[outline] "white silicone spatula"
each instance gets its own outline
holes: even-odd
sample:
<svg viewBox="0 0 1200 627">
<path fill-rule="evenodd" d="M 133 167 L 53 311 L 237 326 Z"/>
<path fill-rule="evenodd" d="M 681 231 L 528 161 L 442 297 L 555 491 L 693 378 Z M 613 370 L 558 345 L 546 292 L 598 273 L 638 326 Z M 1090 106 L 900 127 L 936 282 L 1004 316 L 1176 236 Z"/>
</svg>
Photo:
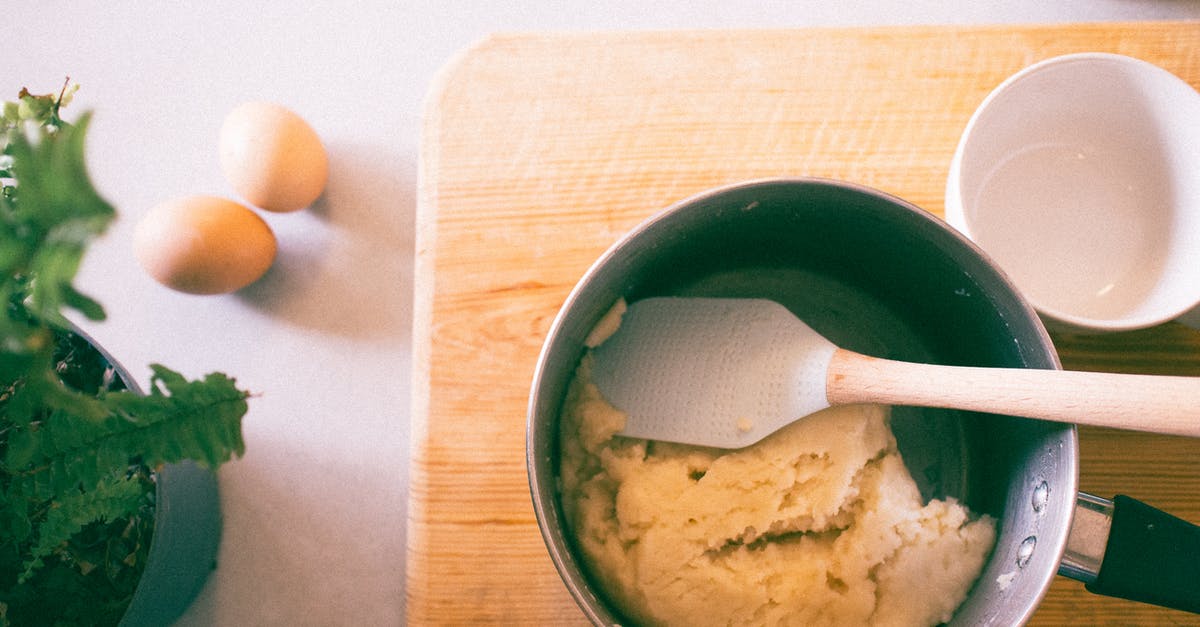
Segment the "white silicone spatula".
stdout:
<svg viewBox="0 0 1200 627">
<path fill-rule="evenodd" d="M 616 333 L 594 349 L 593 380 L 607 401 L 629 415 L 621 435 L 725 448 L 737 448 L 754 443 L 786 425 L 833 404 L 872 403 L 950 408 L 1177 435 L 1200 436 L 1200 378 L 1049 370 L 964 367 L 901 362 L 870 357 L 836 347 L 779 304 L 762 299 L 668 298 L 643 299 L 629 306 Z"/>
</svg>

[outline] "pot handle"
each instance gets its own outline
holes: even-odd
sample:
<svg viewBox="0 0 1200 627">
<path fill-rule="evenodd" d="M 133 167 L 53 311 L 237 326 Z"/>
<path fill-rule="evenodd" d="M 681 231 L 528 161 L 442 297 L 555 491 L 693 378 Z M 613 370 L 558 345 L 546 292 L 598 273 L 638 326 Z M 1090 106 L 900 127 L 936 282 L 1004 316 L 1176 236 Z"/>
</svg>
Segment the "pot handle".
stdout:
<svg viewBox="0 0 1200 627">
<path fill-rule="evenodd" d="M 1067 550 L 1059 570 L 1061 574 L 1083 581 L 1087 590 L 1096 594 L 1133 600 L 1200 614 L 1200 526 L 1192 524 L 1128 496 L 1118 495 L 1110 501 L 1082 493 L 1078 497 Z"/>
</svg>

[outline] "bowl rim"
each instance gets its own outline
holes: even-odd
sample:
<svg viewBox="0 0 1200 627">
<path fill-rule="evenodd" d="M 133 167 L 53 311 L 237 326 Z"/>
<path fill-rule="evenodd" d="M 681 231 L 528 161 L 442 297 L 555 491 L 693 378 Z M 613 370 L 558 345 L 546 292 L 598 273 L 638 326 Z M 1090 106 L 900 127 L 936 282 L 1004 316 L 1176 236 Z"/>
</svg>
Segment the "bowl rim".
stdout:
<svg viewBox="0 0 1200 627">
<path fill-rule="evenodd" d="M 1200 91 L 1169 70 L 1143 59 L 1118 53 L 1101 51 L 1083 51 L 1052 56 L 1030 64 L 1009 75 L 989 92 L 972 113 L 961 133 L 951 160 L 944 192 L 945 222 L 974 242 L 963 196 L 963 162 L 977 129 L 995 110 L 996 102 L 1032 76 L 1048 70 L 1071 64 L 1090 66 L 1102 63 L 1126 67 L 1165 83 L 1189 90 L 1196 96 L 1195 102 L 1200 108 Z M 1200 289 L 1195 297 L 1186 303 L 1172 310 L 1115 319 L 1081 315 L 1035 302 L 1026 295 L 1034 310 L 1056 327 L 1071 330 L 1110 332 L 1135 330 L 1155 326 L 1180 317 L 1200 305 Z"/>
</svg>

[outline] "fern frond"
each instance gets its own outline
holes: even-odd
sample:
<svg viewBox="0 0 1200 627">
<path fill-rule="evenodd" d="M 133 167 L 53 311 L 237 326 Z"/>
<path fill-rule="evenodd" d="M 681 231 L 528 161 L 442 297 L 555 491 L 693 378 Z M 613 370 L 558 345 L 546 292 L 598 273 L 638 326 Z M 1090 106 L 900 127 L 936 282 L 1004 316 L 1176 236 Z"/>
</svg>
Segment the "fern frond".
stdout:
<svg viewBox="0 0 1200 627">
<path fill-rule="evenodd" d="M 104 200 L 90 183 L 86 167 L 84 143 L 91 115 L 86 113 L 73 125 L 63 125 L 54 133 L 41 133 L 41 141 L 33 142 L 23 133 L 12 134 L 6 150 L 12 157 L 12 175 L 19 181 L 14 193 L 19 202 L 8 200 L 3 217 L 14 231 L 7 241 L 3 276 L 7 278 L 28 277 L 28 298 L 25 304 L 38 319 L 54 323 L 62 322 L 62 307 L 75 307 L 91 319 L 102 319 L 104 310 L 94 301 L 70 288 L 88 243 L 105 231 L 115 217 L 115 209 Z"/>
<path fill-rule="evenodd" d="M 41 501 L 71 490 L 88 490 L 106 477 L 128 466 L 133 452 L 150 468 L 189 459 L 214 469 L 235 455 L 241 456 L 245 448 L 241 432 L 241 420 L 247 409 L 247 393 L 238 389 L 233 380 L 220 373 L 209 374 L 203 380 L 189 381 L 178 373 L 154 364 L 150 393 L 144 396 L 130 391 L 110 392 L 99 397 L 110 413 L 101 420 L 84 419 L 66 412 L 55 412 L 40 423 L 16 429 L 10 434 L 5 463 L 14 476 L 9 489 L 10 496 L 18 496 Z"/>
<path fill-rule="evenodd" d="M 86 492 L 75 492 L 52 504 L 43 522 L 36 526 L 38 539 L 31 551 L 24 570 L 18 579 L 18 583 L 23 583 L 31 577 L 36 569 L 42 566 L 44 559 L 69 540 L 87 524 L 97 521 L 108 521 L 122 517 L 135 510 L 147 492 L 138 480 L 110 476 Z"/>
</svg>

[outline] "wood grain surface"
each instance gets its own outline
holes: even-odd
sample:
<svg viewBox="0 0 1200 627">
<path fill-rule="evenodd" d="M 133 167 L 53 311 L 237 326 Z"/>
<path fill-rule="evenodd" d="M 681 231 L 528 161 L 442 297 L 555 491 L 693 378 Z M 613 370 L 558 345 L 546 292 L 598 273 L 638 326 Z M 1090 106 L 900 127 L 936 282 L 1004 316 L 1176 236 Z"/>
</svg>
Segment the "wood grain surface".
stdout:
<svg viewBox="0 0 1200 627">
<path fill-rule="evenodd" d="M 624 232 L 671 203 L 714 186 L 760 177 L 815 175 L 879 187 L 941 216 L 945 178 L 960 133 L 972 112 L 991 89 L 1013 72 L 1040 59 L 1076 51 L 1107 51 L 1145 58 L 1200 86 L 1200 23 L 1138 23 L 1027 26 L 495 35 L 466 51 L 444 70 L 428 99 L 420 165 L 412 424 L 406 599 L 409 624 L 576 625 L 584 621 L 551 565 L 534 520 L 525 471 L 524 445 L 527 396 L 540 345 L 560 304 L 587 267 Z M 1128 494 L 1200 523 L 1200 442 L 1189 439 L 1081 428 L 1081 486 L 1099 495 Z M 1200 375 L 1200 334 L 1175 323 L 1144 331 L 1100 336 L 1054 335 L 1066 367 L 1102 371 Z M 1037 625 L 1200 625 L 1200 616 L 1095 596 L 1060 576 L 1032 620 Z"/>
</svg>

